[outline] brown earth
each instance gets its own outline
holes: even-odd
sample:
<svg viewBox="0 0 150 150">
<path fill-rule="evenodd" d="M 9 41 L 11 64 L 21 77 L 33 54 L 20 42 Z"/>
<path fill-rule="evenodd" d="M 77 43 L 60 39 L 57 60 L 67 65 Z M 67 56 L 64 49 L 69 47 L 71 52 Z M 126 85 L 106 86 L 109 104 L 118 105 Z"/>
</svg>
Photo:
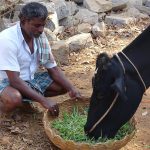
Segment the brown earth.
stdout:
<svg viewBox="0 0 150 150">
<path fill-rule="evenodd" d="M 91 80 L 93 73 L 94 73 L 96 56 L 101 52 L 106 52 L 111 55 L 121 50 L 131 42 L 136 36 L 140 34 L 142 30 L 146 28 L 149 24 L 149 20 L 139 20 L 138 24 L 125 27 L 113 28 L 115 27 L 108 28 L 108 32 L 106 38 L 96 39 L 95 42 L 97 45 L 89 49 L 85 49 L 79 52 L 70 54 L 70 65 L 66 66 L 60 66 L 66 75 L 77 88 L 81 91 L 82 95 L 90 97 L 91 93 L 92 93 Z M 0 124 L 1 128 L 0 129 L 0 150 L 58 150 L 58 148 L 53 145 L 49 140 L 44 130 L 42 122 L 43 113 L 43 109 L 31 113 L 20 111 L 14 113 L 14 115 L 9 116 L 3 120 Z M 147 96 L 144 96 L 142 101 L 135 115 L 137 122 L 137 132 L 133 139 L 124 147 L 120 150 L 146 150 L 150 149 L 150 93 L 148 89 Z M 52 98 L 58 101 L 62 101 L 69 98 L 67 94 L 62 96 Z M 37 104 L 34 105 L 37 106 Z"/>
</svg>

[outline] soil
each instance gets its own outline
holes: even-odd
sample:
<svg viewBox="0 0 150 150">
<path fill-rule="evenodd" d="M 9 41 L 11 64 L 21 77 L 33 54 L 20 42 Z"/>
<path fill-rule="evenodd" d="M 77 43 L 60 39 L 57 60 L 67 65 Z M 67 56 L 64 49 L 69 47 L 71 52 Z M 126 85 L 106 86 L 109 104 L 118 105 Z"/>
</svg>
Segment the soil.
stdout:
<svg viewBox="0 0 150 150">
<path fill-rule="evenodd" d="M 80 51 L 75 53 L 75 52 L 70 54 L 70 64 L 67 66 L 60 66 L 68 78 L 80 91 L 83 96 L 90 97 L 92 92 L 91 79 L 93 75 L 95 68 L 95 61 L 98 54 L 102 52 L 106 52 L 111 55 L 121 50 L 126 46 L 149 25 L 149 20 L 139 20 L 138 24 L 133 24 L 129 26 L 121 27 L 109 27 L 107 33 L 106 38 L 99 38 L 94 40 L 95 44 L 92 48 L 84 49 Z M 0 130 L 0 150 L 60 150 L 52 144 L 45 133 L 42 121 L 43 113 L 44 109 L 34 102 L 34 107 L 39 107 L 33 112 L 28 112 L 21 110 L 17 110 L 3 119 L 3 122 L 0 122 L 1 127 Z M 142 102 L 136 112 L 135 117 L 137 121 L 137 132 L 133 139 L 124 147 L 120 150 L 146 150 L 150 149 L 150 128 L 149 130 L 150 124 L 150 91 L 148 88 L 147 96 L 143 96 Z M 52 98 L 57 101 L 62 101 L 69 98 L 68 95 L 64 95 Z"/>
</svg>

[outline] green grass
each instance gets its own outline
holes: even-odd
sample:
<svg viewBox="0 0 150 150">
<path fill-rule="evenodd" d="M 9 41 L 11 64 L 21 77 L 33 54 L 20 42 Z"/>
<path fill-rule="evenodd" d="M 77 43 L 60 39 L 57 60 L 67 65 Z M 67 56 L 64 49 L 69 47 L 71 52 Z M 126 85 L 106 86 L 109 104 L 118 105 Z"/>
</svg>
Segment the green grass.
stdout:
<svg viewBox="0 0 150 150">
<path fill-rule="evenodd" d="M 87 109 L 85 109 L 81 114 L 78 110 L 78 107 L 74 107 L 72 113 L 68 114 L 67 112 L 64 112 L 63 117 L 62 119 L 58 119 L 54 121 L 53 120 L 52 127 L 55 128 L 58 132 L 59 130 L 59 134 L 63 139 L 68 140 L 72 140 L 76 142 L 84 142 L 94 144 L 100 142 L 104 142 L 108 141 L 106 138 L 102 138 L 100 137 L 97 141 L 90 139 L 85 135 L 84 130 L 84 126 L 86 122 L 87 118 Z M 126 135 L 132 132 L 133 128 L 129 123 L 126 123 L 126 124 L 122 126 L 114 138 L 110 140 L 109 138 L 109 142 L 110 141 L 116 140 L 120 140 L 121 139 Z"/>
<path fill-rule="evenodd" d="M 144 145 L 145 149 L 150 149 L 150 145 L 145 145 L 145 147 Z"/>
</svg>

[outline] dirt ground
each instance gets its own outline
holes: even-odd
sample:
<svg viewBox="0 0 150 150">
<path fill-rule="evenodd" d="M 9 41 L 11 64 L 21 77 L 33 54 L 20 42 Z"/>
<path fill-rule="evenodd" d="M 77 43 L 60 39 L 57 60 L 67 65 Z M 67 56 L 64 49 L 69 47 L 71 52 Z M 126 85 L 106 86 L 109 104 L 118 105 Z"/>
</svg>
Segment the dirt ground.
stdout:
<svg viewBox="0 0 150 150">
<path fill-rule="evenodd" d="M 96 56 L 101 52 L 106 52 L 111 55 L 121 50 L 126 46 L 144 29 L 149 25 L 149 20 L 141 20 L 136 24 L 126 27 L 121 27 L 117 28 L 111 27 L 108 28 L 108 32 L 106 38 L 101 38 L 95 40 L 96 45 L 89 49 L 85 49 L 79 52 L 70 54 L 70 64 L 67 66 L 60 66 L 66 75 L 71 81 L 81 92 L 82 96 L 90 97 L 91 93 L 92 93 L 91 80 L 94 72 Z M 44 130 L 42 121 L 43 113 L 43 109 L 38 110 L 32 113 L 21 111 L 19 110 L 12 115 L 8 115 L 8 117 L 3 120 L 0 125 L 0 150 L 60 150 L 50 142 Z M 148 88 L 147 95 L 148 96 L 144 96 L 142 101 L 135 115 L 137 122 L 137 132 L 133 139 L 124 147 L 120 150 L 146 150 L 150 149 L 150 91 Z M 62 101 L 69 98 L 67 94 L 62 96 L 52 98 L 58 101 Z"/>
</svg>

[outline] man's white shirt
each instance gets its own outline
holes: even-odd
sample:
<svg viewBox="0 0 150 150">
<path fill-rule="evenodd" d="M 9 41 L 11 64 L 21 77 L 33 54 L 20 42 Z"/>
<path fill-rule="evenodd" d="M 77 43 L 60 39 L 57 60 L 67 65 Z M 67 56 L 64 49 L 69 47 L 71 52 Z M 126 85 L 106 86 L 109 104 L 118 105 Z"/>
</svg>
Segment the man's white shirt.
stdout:
<svg viewBox="0 0 150 150">
<path fill-rule="evenodd" d="M 37 70 L 38 66 L 39 68 L 39 63 L 37 57 L 37 46 L 35 40 L 34 41 L 34 53 L 31 54 L 31 52 L 23 36 L 21 31 L 20 22 L 17 23 L 17 24 L 9 28 L 4 30 L 5 31 L 0 32 L 0 80 L 5 79 L 3 78 L 8 78 L 7 75 L 4 70 L 15 71 L 20 73 L 20 78 L 24 80 L 30 80 L 34 78 L 34 75 Z M 44 66 L 47 68 L 52 68 L 56 66 L 57 65 L 55 61 L 53 62 L 47 62 Z"/>
</svg>

